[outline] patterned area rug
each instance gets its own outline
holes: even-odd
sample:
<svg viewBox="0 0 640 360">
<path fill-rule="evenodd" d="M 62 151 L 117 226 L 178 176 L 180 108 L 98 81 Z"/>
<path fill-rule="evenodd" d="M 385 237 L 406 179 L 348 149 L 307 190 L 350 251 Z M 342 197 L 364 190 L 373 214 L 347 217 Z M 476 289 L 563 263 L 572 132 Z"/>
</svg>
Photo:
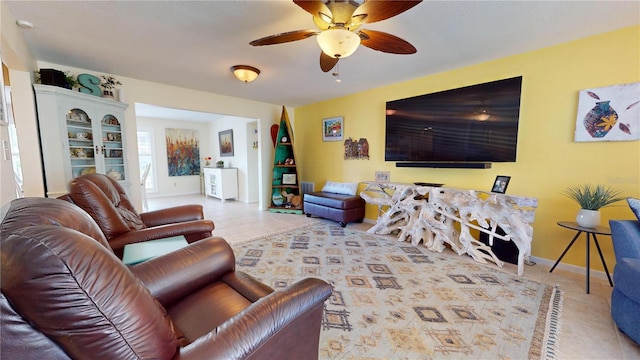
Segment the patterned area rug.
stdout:
<svg viewBox="0 0 640 360">
<path fill-rule="evenodd" d="M 250 274 L 276 289 L 283 288 L 304 277 L 318 277 L 332 284 L 334 292 L 326 303 L 320 341 L 320 359 L 553 359 L 561 301 L 561 292 L 554 288 L 480 264 L 461 259 L 452 252 L 434 253 L 420 246 L 324 223 L 320 223 L 239 244 L 233 246 L 237 260 L 237 269 Z"/>
</svg>

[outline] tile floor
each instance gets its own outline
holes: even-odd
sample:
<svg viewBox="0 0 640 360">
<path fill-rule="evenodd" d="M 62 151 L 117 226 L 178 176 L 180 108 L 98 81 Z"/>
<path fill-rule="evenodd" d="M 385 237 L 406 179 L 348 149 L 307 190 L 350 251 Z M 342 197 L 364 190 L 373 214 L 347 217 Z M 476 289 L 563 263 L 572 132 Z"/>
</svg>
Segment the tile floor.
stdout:
<svg viewBox="0 0 640 360">
<path fill-rule="evenodd" d="M 586 294 L 584 272 L 577 273 L 557 267 L 553 273 L 549 273 L 550 266 L 539 264 L 525 267 L 525 278 L 552 285 L 558 285 L 564 293 L 564 298 L 561 322 L 559 359 L 640 359 L 640 346 L 618 331 L 610 316 L 610 302 L 611 288 L 606 280 L 591 276 L 591 294 Z M 257 237 L 319 221 L 327 221 L 300 215 L 273 213 L 259 210 L 257 204 L 248 204 L 232 201 L 221 202 L 221 200 L 195 195 L 175 197 L 148 198 L 150 210 L 185 204 L 199 203 L 204 206 L 205 216 L 215 222 L 214 235 L 223 237 L 230 243 L 243 242 Z M 365 222 L 361 224 L 353 223 L 348 225 L 349 228 L 365 231 L 373 225 Z M 516 272 L 515 266 L 507 263 L 504 270 Z"/>
</svg>

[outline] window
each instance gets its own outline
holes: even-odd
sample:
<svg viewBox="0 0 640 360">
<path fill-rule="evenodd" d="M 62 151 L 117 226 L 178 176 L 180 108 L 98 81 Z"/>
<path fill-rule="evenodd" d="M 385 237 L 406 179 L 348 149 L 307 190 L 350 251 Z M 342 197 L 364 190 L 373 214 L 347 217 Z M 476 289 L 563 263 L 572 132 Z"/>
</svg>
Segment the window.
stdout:
<svg viewBox="0 0 640 360">
<path fill-rule="evenodd" d="M 151 168 L 147 177 L 145 184 L 145 189 L 149 192 L 157 192 L 157 177 L 155 176 L 156 168 L 156 164 L 154 154 L 155 154 L 154 133 L 152 128 L 140 128 L 137 132 L 137 137 L 140 173 L 142 175 L 147 164 L 151 164 Z"/>
</svg>

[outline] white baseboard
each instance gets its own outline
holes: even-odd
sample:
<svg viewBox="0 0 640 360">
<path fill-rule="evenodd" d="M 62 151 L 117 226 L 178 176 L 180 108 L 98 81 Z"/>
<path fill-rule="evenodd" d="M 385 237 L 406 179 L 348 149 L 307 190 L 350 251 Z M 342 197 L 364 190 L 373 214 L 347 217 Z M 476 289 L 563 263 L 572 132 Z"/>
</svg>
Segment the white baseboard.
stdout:
<svg viewBox="0 0 640 360">
<path fill-rule="evenodd" d="M 560 262 L 554 270 L 559 269 L 565 270 L 573 273 L 585 275 L 586 273 L 586 268 L 582 266 L 567 264 Z M 557 259 L 551 260 L 539 257 L 531 256 L 531 260 L 535 263 L 545 265 L 551 268 Z M 590 277 L 599 278 L 597 279 L 607 280 L 606 272 L 592 269 L 590 271 Z M 612 269 L 608 263 L 610 275 L 613 277 Z"/>
<path fill-rule="evenodd" d="M 186 193 L 172 193 L 168 194 L 154 193 L 147 193 L 147 199 L 165 198 L 169 197 L 190 196 L 196 195 L 200 195 L 204 197 L 200 192 L 188 192 Z"/>
</svg>

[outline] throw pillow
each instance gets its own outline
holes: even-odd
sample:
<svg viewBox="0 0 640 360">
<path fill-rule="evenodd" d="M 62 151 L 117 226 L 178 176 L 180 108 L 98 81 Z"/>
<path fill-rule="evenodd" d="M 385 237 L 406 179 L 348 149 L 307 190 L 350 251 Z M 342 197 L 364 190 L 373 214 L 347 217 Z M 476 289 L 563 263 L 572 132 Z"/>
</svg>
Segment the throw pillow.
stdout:
<svg viewBox="0 0 640 360">
<path fill-rule="evenodd" d="M 630 197 L 626 199 L 632 211 L 638 219 L 639 221 L 640 219 L 640 199 L 632 198 Z"/>
<path fill-rule="evenodd" d="M 327 181 L 321 191 L 334 193 L 338 194 L 351 195 L 356 195 L 358 183 L 343 183 L 339 182 Z"/>
</svg>

